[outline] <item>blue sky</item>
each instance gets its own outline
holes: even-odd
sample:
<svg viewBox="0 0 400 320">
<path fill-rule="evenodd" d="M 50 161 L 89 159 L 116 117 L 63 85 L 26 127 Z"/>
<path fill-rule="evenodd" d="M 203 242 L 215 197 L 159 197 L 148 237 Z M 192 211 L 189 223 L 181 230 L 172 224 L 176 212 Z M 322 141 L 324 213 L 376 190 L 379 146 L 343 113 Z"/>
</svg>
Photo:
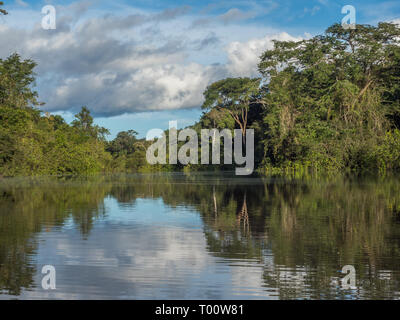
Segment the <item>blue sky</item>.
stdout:
<svg viewBox="0 0 400 320">
<path fill-rule="evenodd" d="M 112 139 L 119 131 L 133 129 L 139 132 L 142 138 L 152 128 L 167 129 L 169 121 L 177 120 L 181 128 L 195 122 L 201 114 L 202 93 L 208 84 L 225 77 L 249 76 L 256 77 L 258 56 L 265 50 L 271 48 L 273 39 L 286 40 L 300 40 L 322 32 L 333 23 L 340 22 L 343 17 L 341 10 L 344 5 L 354 5 L 357 13 L 357 23 L 375 24 L 380 21 L 400 20 L 400 1 L 280 0 L 248 1 L 130 1 L 126 0 L 106 1 L 99 0 L 49 1 L 5 0 L 5 7 L 9 12 L 8 16 L 0 18 L 0 58 L 4 58 L 16 50 L 25 58 L 31 58 L 38 62 L 37 73 L 37 88 L 46 111 L 63 115 L 70 122 L 81 105 L 87 105 L 94 115 L 97 123 L 110 129 Z M 57 11 L 57 30 L 41 30 L 42 7 L 48 4 L 54 5 Z"/>
</svg>

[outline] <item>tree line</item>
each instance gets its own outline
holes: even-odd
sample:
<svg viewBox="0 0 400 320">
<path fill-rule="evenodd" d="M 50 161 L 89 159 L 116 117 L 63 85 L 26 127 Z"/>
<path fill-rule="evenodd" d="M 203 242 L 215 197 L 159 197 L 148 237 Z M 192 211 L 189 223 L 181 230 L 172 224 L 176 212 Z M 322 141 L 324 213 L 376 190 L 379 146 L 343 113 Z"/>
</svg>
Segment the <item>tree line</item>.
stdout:
<svg viewBox="0 0 400 320">
<path fill-rule="evenodd" d="M 208 86 L 204 93 L 203 114 L 197 123 L 190 127 L 198 132 L 202 129 L 240 129 L 245 136 L 246 128 L 255 130 L 255 162 L 260 171 L 281 173 L 288 170 L 371 171 L 399 170 L 400 165 L 400 29 L 398 25 L 380 22 L 377 26 L 357 25 L 355 29 L 344 30 L 340 24 L 332 25 L 324 34 L 302 41 L 274 41 L 274 48 L 261 54 L 259 65 L 260 78 L 231 78 L 220 80 Z M 210 166 L 192 165 L 162 165 L 150 166 L 146 160 L 146 150 L 151 142 L 138 138 L 135 130 L 120 132 L 114 140 L 107 141 L 108 130 L 95 124 L 88 108 L 84 106 L 70 125 L 60 115 L 53 115 L 39 110 L 42 105 L 34 88 L 36 63 L 29 59 L 25 60 L 15 53 L 5 59 L 0 59 L 0 176 L 43 174 L 48 175 L 83 174 L 102 172 L 114 172 L 196 170 L 229 170 L 231 166 L 223 165 Z"/>
</svg>

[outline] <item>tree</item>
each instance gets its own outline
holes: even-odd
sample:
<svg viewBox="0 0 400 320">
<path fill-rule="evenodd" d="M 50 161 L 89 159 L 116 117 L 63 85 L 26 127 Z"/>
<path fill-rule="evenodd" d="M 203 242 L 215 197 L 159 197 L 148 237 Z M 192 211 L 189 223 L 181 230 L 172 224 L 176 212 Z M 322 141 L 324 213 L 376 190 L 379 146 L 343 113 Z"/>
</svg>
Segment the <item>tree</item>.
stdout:
<svg viewBox="0 0 400 320">
<path fill-rule="evenodd" d="M 90 110 L 85 106 L 81 107 L 81 111 L 77 114 L 75 116 L 76 119 L 72 122 L 72 126 L 81 130 L 86 131 L 90 130 L 92 127 L 93 122 L 93 118 L 90 113 Z"/>
<path fill-rule="evenodd" d="M 31 89 L 35 81 L 35 75 L 33 71 L 36 64 L 30 60 L 21 60 L 18 54 L 13 54 L 8 58 L 0 61 L 0 175 L 12 176 L 17 175 L 35 175 L 42 174 L 47 175 L 95 173 L 105 169 L 111 161 L 111 155 L 105 151 L 105 140 L 104 135 L 108 133 L 107 129 L 95 125 L 88 109 L 84 108 L 77 116 L 73 126 L 68 125 L 62 117 L 58 115 L 53 116 L 47 112 L 44 113 L 35 106 L 40 105 L 37 101 L 37 93 Z"/>
<path fill-rule="evenodd" d="M 295 93 L 312 98 L 325 98 L 329 99 L 336 98 L 336 103 L 341 104 L 343 118 L 347 123 L 349 115 L 367 94 L 367 92 L 386 85 L 388 80 L 388 73 L 398 66 L 398 59 L 394 59 L 400 53 L 400 29 L 397 25 L 389 23 L 379 23 L 377 27 L 366 25 L 357 25 L 356 29 L 344 29 L 341 25 L 336 24 L 328 28 L 325 35 L 317 36 L 311 39 L 298 42 L 286 41 L 275 41 L 275 49 L 267 51 L 262 55 L 259 70 L 271 82 L 280 75 L 285 74 L 286 78 L 282 84 L 287 85 L 291 76 L 302 85 Z"/>
<path fill-rule="evenodd" d="M 35 62 L 29 59 L 25 60 L 21 60 L 21 58 L 16 52 L 4 60 L 0 58 L 0 104 L 4 106 L 9 106 L 18 108 L 22 108 L 41 105 L 37 100 L 38 95 L 37 92 L 31 89 L 35 82 L 35 74 L 33 70 L 36 66 Z"/>
<path fill-rule="evenodd" d="M 259 90 L 261 79 L 239 78 L 228 78 L 223 80 L 215 82 L 208 87 L 204 93 L 205 101 L 202 106 L 203 109 L 211 110 L 216 108 L 230 115 L 239 126 L 242 132 L 243 140 L 245 142 L 246 131 L 248 123 L 248 116 L 250 105 L 260 102 L 259 95 L 260 91 Z"/>
<path fill-rule="evenodd" d="M 77 129 L 86 136 L 90 136 L 100 140 L 105 140 L 105 136 L 110 134 L 109 130 L 103 127 L 101 127 L 97 125 L 93 125 L 94 120 L 90 113 L 90 110 L 85 106 L 83 106 L 78 114 L 74 115 L 76 119 L 72 122 L 72 126 Z"/>
<path fill-rule="evenodd" d="M 379 22 L 378 26 L 357 25 L 355 29 L 344 30 L 338 23 L 327 29 L 326 33 L 307 40 L 297 42 L 289 41 L 275 41 L 274 48 L 265 52 L 261 57 L 259 70 L 268 81 L 264 101 L 265 151 L 269 162 L 279 166 L 289 162 L 309 162 L 318 163 L 324 167 L 331 165 L 337 167 L 366 167 L 366 163 L 376 164 L 372 150 L 383 141 L 387 130 L 398 126 L 400 111 L 399 107 L 400 79 L 399 67 L 400 49 L 400 29 L 397 25 Z"/>
<path fill-rule="evenodd" d="M 127 131 L 119 132 L 117 136 L 114 140 L 110 142 L 109 147 L 106 149 L 113 155 L 129 155 L 134 153 L 135 149 L 135 145 L 137 142 L 137 132 L 133 130 L 129 130 Z"/>
</svg>

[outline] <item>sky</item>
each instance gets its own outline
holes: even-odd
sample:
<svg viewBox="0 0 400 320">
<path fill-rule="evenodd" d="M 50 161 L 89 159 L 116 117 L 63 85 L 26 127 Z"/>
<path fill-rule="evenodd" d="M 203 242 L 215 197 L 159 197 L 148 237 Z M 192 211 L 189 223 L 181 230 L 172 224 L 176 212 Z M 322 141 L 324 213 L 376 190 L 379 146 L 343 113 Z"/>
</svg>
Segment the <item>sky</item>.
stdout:
<svg viewBox="0 0 400 320">
<path fill-rule="evenodd" d="M 340 23 L 344 16 L 341 9 L 346 5 L 353 5 L 356 10 L 356 22 L 360 24 L 376 24 L 381 21 L 400 21 L 400 1 L 341 0 L 291 0 L 167 1 L 142 0 L 138 1 L 119 0 L 109 1 L 98 0 L 54 1 L 3 0 L 9 15 L 0 18 L 0 58 L 5 58 L 16 51 L 25 59 L 32 59 L 38 63 L 36 87 L 41 101 L 46 102 L 42 109 L 54 114 L 61 114 L 69 123 L 82 106 L 87 106 L 95 118 L 96 123 L 109 129 L 111 133 L 110 140 L 120 131 L 135 129 L 142 138 L 153 128 L 167 129 L 169 121 L 177 121 L 180 128 L 193 124 L 202 114 L 203 91 L 213 82 L 228 77 L 258 77 L 257 64 L 260 53 L 273 47 L 273 40 L 299 40 L 309 38 L 321 33 L 334 23 Z M 56 30 L 46 30 L 42 29 L 42 7 L 52 5 L 56 10 Z"/>
</svg>

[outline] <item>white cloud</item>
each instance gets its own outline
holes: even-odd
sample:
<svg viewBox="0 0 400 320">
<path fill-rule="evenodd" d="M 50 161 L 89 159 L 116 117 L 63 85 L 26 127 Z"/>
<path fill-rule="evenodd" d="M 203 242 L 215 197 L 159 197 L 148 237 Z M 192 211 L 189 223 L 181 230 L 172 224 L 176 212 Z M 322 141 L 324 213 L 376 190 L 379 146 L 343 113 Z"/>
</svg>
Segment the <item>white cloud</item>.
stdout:
<svg viewBox="0 0 400 320">
<path fill-rule="evenodd" d="M 43 108 L 47 111 L 75 111 L 83 105 L 87 105 L 97 116 L 110 116 L 133 112 L 177 109 L 199 107 L 202 103 L 204 89 L 212 82 L 230 76 L 257 76 L 257 66 L 260 54 L 265 50 L 272 48 L 272 40 L 297 40 L 286 33 L 272 33 L 269 29 L 262 30 L 253 26 L 231 24 L 227 26 L 227 22 L 244 19 L 247 14 L 237 9 L 232 9 L 218 18 L 219 24 L 210 29 L 206 27 L 192 28 L 193 18 L 188 16 L 191 8 L 185 7 L 167 10 L 157 13 L 148 13 L 137 10 L 116 13 L 112 15 L 89 11 L 89 1 L 80 1 L 58 10 L 57 30 L 41 30 L 39 21 L 27 21 L 23 28 L 13 21 L 0 26 L 0 57 L 4 58 L 15 51 L 20 53 L 24 58 L 33 58 L 37 63 L 38 87 L 41 100 L 47 103 Z M 15 15 L 20 19 L 24 16 L 19 10 Z M 250 33 L 253 39 L 247 40 Z"/>
<path fill-rule="evenodd" d="M 227 50 L 229 62 L 227 66 L 230 75 L 243 77 L 248 76 L 256 77 L 258 74 L 257 66 L 261 55 L 264 51 L 269 50 L 273 48 L 273 40 L 286 41 L 300 41 L 301 38 L 292 37 L 287 33 L 283 32 L 283 33 L 273 35 L 269 35 L 263 38 L 250 40 L 244 43 L 240 42 L 233 42 L 228 46 Z"/>
</svg>

